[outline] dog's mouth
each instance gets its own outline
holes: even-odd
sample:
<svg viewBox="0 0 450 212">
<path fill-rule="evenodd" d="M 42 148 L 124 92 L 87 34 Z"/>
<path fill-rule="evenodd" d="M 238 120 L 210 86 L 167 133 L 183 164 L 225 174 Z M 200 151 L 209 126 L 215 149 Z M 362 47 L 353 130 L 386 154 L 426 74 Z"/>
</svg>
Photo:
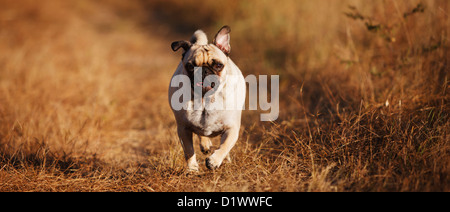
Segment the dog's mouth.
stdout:
<svg viewBox="0 0 450 212">
<path fill-rule="evenodd" d="M 210 85 L 211 86 L 204 86 L 203 82 L 198 82 L 194 85 L 197 87 L 201 87 L 202 88 L 202 92 L 204 93 L 214 89 L 215 85 L 215 82 L 211 82 Z"/>
<path fill-rule="evenodd" d="M 202 96 L 203 96 L 208 92 L 213 92 L 218 89 L 220 82 L 220 76 L 216 73 L 208 68 L 204 67 L 203 66 L 202 70 L 198 70 L 191 74 L 189 76 L 191 80 L 192 84 L 191 84 L 194 91 L 194 92 L 198 93 L 202 92 Z"/>
</svg>

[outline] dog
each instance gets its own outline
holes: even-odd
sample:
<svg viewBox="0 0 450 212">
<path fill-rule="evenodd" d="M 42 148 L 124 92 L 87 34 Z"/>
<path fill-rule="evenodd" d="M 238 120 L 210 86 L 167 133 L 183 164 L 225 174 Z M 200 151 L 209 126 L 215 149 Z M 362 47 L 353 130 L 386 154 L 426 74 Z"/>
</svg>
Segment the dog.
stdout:
<svg viewBox="0 0 450 212">
<path fill-rule="evenodd" d="M 245 103 L 246 87 L 244 78 L 240 70 L 230 58 L 229 55 L 231 51 L 230 40 L 230 34 L 231 30 L 229 26 L 223 26 L 216 34 L 212 43 L 208 43 L 207 35 L 201 30 L 198 30 L 194 33 L 189 41 L 184 40 L 180 41 L 176 41 L 171 44 L 171 48 L 175 52 L 182 48 L 183 52 L 181 61 L 172 77 L 169 89 L 169 101 L 176 120 L 178 136 L 182 145 L 187 165 L 187 171 L 198 171 L 199 167 L 194 150 L 193 143 L 193 134 L 199 135 L 201 153 L 207 154 L 210 153 L 212 144 L 210 138 L 221 135 L 220 147 L 212 153 L 205 161 L 205 166 L 211 170 L 219 168 L 225 158 L 229 159 L 229 153 L 238 139 L 241 122 L 241 114 Z M 173 102 L 186 97 L 186 101 L 182 102 L 182 106 L 175 108 Z M 180 83 L 176 80 L 180 78 L 189 80 L 183 83 L 182 88 L 174 86 Z M 226 107 L 208 107 L 208 105 L 212 105 L 220 101 Z M 196 73 L 201 73 L 201 78 L 196 80 Z M 182 98 L 177 98 L 181 92 L 185 94 Z M 206 80 L 211 77 L 213 80 Z M 189 82 L 189 86 L 184 85 Z M 188 89 L 181 90 L 183 87 Z"/>
</svg>

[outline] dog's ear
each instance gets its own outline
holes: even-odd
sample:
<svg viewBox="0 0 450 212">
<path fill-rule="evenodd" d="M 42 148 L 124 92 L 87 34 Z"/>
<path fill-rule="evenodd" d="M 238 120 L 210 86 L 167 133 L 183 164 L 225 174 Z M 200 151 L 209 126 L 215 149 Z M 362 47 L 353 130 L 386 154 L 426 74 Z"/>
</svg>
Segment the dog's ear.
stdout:
<svg viewBox="0 0 450 212">
<path fill-rule="evenodd" d="M 180 47 L 182 48 L 186 51 L 188 51 L 192 45 L 189 41 L 176 41 L 171 44 L 171 47 L 173 51 L 177 51 Z"/>
<path fill-rule="evenodd" d="M 215 37 L 213 43 L 215 45 L 220 49 L 227 55 L 229 55 L 231 51 L 230 40 L 230 36 L 231 28 L 228 26 L 223 26 L 218 32 Z"/>
</svg>

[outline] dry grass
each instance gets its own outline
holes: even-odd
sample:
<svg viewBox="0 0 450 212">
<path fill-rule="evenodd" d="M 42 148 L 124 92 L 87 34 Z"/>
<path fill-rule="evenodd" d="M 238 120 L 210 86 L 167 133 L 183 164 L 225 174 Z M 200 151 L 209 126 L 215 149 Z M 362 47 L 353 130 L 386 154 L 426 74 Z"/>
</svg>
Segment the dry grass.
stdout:
<svg viewBox="0 0 450 212">
<path fill-rule="evenodd" d="M 200 5 L 190 1 L 105 1 L 18 1 L 2 0 L 0 10 L 0 191 L 450 191 L 449 94 L 449 66 L 450 4 L 445 0 L 363 2 L 350 0 L 328 1 L 284 1 L 280 3 L 265 1 L 203 1 Z M 180 56 L 171 52 L 169 45 L 171 41 L 186 38 L 197 28 L 203 28 L 210 36 L 225 23 L 232 27 L 232 57 L 245 74 L 280 74 L 280 118 L 274 123 L 261 123 L 257 112 L 245 111 L 241 136 L 232 153 L 233 160 L 212 173 L 205 168 L 198 174 L 185 174 L 182 150 L 177 138 L 174 120 L 167 101 L 167 90 L 170 78 Z M 197 149 L 199 162 L 206 158 Z"/>
</svg>

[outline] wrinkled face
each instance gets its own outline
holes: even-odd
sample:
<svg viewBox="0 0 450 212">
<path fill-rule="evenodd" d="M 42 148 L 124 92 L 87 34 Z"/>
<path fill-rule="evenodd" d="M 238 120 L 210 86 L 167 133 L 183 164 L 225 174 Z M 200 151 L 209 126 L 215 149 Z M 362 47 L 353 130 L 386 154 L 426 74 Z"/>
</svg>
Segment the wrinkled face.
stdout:
<svg viewBox="0 0 450 212">
<path fill-rule="evenodd" d="M 217 90 L 220 84 L 224 80 L 226 73 L 225 73 L 227 68 L 226 66 L 228 57 L 218 48 L 214 44 L 202 45 L 198 45 L 194 44 L 183 56 L 183 60 L 182 60 L 185 72 L 185 74 L 189 77 L 191 81 L 191 85 L 194 90 L 200 88 L 201 88 L 203 95 L 207 92 L 214 89 Z"/>
<path fill-rule="evenodd" d="M 182 63 L 184 68 L 183 71 L 191 80 L 191 85 L 194 91 L 198 91 L 201 90 L 203 95 L 207 92 L 211 90 L 215 92 L 222 87 L 220 84 L 225 81 L 226 72 L 228 68 L 227 66 L 228 56 L 231 50 L 230 41 L 230 34 L 231 30 L 229 26 L 223 26 L 215 36 L 212 44 L 208 44 L 206 35 L 202 30 L 197 30 L 193 35 L 189 41 L 176 41 L 171 44 L 172 51 L 176 51 L 181 48 L 184 50 L 182 58 Z"/>
</svg>

